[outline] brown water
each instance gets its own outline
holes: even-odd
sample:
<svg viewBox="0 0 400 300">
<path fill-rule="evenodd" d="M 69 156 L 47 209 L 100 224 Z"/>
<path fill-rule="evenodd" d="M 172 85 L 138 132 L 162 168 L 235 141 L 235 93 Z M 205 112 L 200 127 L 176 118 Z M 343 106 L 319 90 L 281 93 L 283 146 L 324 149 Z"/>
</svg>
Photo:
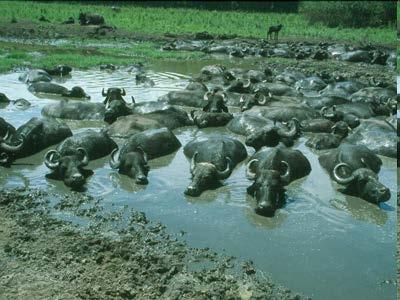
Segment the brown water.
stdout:
<svg viewBox="0 0 400 300">
<path fill-rule="evenodd" d="M 188 242 L 195 247 L 207 247 L 243 259 L 251 259 L 264 274 L 294 290 L 310 296 L 315 299 L 396 299 L 396 290 L 394 284 L 396 276 L 396 179 L 397 173 L 396 160 L 382 157 L 384 163 L 379 176 L 381 181 L 391 189 L 392 199 L 379 207 L 357 198 L 346 196 L 336 191 L 336 186 L 318 163 L 317 155 L 304 145 L 305 139 L 301 138 L 295 147 L 303 151 L 312 164 L 312 171 L 310 175 L 287 186 L 288 201 L 286 206 L 273 218 L 264 218 L 253 213 L 254 202 L 246 193 L 246 187 L 252 183 L 245 178 L 245 162 L 239 165 L 220 189 L 204 192 L 198 199 L 183 195 L 183 191 L 190 181 L 189 164 L 180 148 L 176 153 L 150 161 L 149 185 L 137 187 L 131 179 L 116 172 L 108 166 L 108 158 L 99 159 L 88 164 L 96 173 L 88 180 L 86 193 L 95 196 L 102 196 L 105 209 L 112 210 L 116 207 L 128 206 L 144 212 L 150 219 L 164 223 L 173 232 L 185 231 Z M 101 88 L 122 87 L 126 89 L 127 97 L 134 96 L 137 102 L 154 100 L 169 91 L 185 88 L 189 76 L 196 75 L 203 66 L 214 62 L 205 60 L 153 65 L 148 73 L 149 77 L 155 81 L 155 87 L 136 86 L 134 76 L 124 71 L 111 72 L 94 70 L 72 72 L 72 77 L 62 84 L 69 88 L 75 85 L 81 85 L 92 97 L 91 101 L 102 101 Z M 65 193 L 70 193 L 62 182 L 46 179 L 47 168 L 41 163 L 47 149 L 30 157 L 18 160 L 10 169 L 0 167 L 0 186 L 9 188 L 27 186 Z M 32 107 L 25 111 L 14 110 L 12 106 L 0 110 L 0 115 L 15 126 L 20 126 L 34 116 L 40 116 L 40 111 L 43 106 L 56 100 L 36 97 L 29 92 L 26 85 L 17 80 L 20 73 L 0 74 L 0 90 L 13 99 L 24 97 L 32 102 Z M 223 128 L 199 130 L 193 127 L 179 128 L 174 131 L 183 145 L 196 137 L 218 132 L 242 139 Z M 101 122 L 75 122 L 68 122 L 75 134 L 87 128 L 106 126 Z M 226 65 L 233 64 L 244 67 L 254 64 L 254 60 L 217 61 Z M 77 216 L 64 216 L 79 222 Z M 248 147 L 249 156 L 255 152 Z"/>
</svg>

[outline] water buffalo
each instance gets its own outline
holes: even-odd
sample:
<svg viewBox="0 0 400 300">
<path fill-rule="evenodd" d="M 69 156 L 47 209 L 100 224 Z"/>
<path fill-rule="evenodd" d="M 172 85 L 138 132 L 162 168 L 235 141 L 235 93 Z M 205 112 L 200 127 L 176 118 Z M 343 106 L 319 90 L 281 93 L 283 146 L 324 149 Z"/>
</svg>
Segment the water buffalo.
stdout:
<svg viewBox="0 0 400 300">
<path fill-rule="evenodd" d="M 338 97 L 346 99 L 350 99 L 350 96 L 365 87 L 365 85 L 357 81 L 338 81 L 340 82 L 331 83 L 327 85 L 324 89 L 320 91 L 320 95 L 323 96 L 329 96 Z"/>
<path fill-rule="evenodd" d="M 377 174 L 380 170 L 382 163 L 381 159 L 369 149 L 365 146 L 361 145 L 354 145 L 343 143 L 338 148 L 331 150 L 327 153 L 320 156 L 319 161 L 323 168 L 327 170 L 332 178 L 338 183 L 345 186 L 345 188 L 340 190 L 343 193 L 361 198 L 369 202 L 377 204 L 390 200 L 390 193 L 389 189 L 379 182 Z"/>
<path fill-rule="evenodd" d="M 265 118 L 258 114 L 247 112 L 245 112 L 235 117 L 227 124 L 227 128 L 234 133 L 247 136 L 263 127 L 268 125 L 273 126 L 273 121 Z"/>
<path fill-rule="evenodd" d="M 90 13 L 80 13 L 78 18 L 79 20 L 80 25 L 103 25 L 105 22 L 104 17 L 98 14 Z"/>
<path fill-rule="evenodd" d="M 327 119 L 321 118 L 315 118 L 317 119 L 313 119 L 303 120 L 300 124 L 300 128 L 302 132 L 306 132 L 319 133 L 324 132 L 328 133 L 332 132 L 332 127 L 334 126 L 334 122 L 331 121 Z"/>
<path fill-rule="evenodd" d="M 33 69 L 35 70 L 30 70 L 20 76 L 19 75 L 19 80 L 24 82 L 26 83 L 45 82 L 49 82 L 53 79 L 52 78 L 46 71 L 39 69 Z"/>
<path fill-rule="evenodd" d="M 84 169 L 88 164 L 90 160 L 94 160 L 110 154 L 117 146 L 115 142 L 104 132 L 96 132 L 92 130 L 87 130 L 87 131 L 77 134 L 66 139 L 54 150 L 51 150 L 46 153 L 44 160 L 45 165 L 53 172 L 45 176 L 49 178 L 64 181 L 65 185 L 78 190 L 84 185 L 87 177 L 94 173 L 93 171 Z"/>
<path fill-rule="evenodd" d="M 41 113 L 44 116 L 48 117 L 65 119 L 74 120 L 103 120 L 105 113 L 105 105 L 101 103 L 88 102 L 74 101 L 63 100 L 53 104 L 48 104 L 43 107 Z"/>
<path fill-rule="evenodd" d="M 193 123 L 186 112 L 182 110 L 172 106 L 165 109 L 151 112 L 152 113 L 140 114 L 141 115 L 136 114 L 125 116 L 119 118 L 113 123 L 112 123 L 108 129 L 109 135 L 117 137 L 128 137 L 133 134 L 149 129 L 154 129 L 159 128 L 166 127 L 171 130 L 180 127 L 193 125 Z"/>
<path fill-rule="evenodd" d="M 10 156 L 8 153 L 11 152 L 19 151 L 23 145 L 23 137 L 19 137 L 22 139 L 21 140 L 17 145 L 14 145 L 10 144 L 10 139 L 14 134 L 15 136 L 16 129 L 10 124 L 0 117 L 0 165 L 3 166 L 7 166 L 11 163 Z"/>
<path fill-rule="evenodd" d="M 316 76 L 313 76 L 302 79 L 301 79 L 295 83 L 294 87 L 298 90 L 317 91 L 319 91 L 323 89 L 327 86 L 326 82 L 323 81 L 320 77 Z"/>
<path fill-rule="evenodd" d="M 270 147 L 275 147 L 281 142 L 288 146 L 292 146 L 294 139 L 299 132 L 300 128 L 299 122 L 295 119 L 290 120 L 291 125 L 291 129 L 287 129 L 282 126 L 275 123 L 266 125 L 256 130 L 252 133 L 247 136 L 245 143 L 248 146 L 254 147 L 257 152 L 261 147 L 265 146 Z"/>
<path fill-rule="evenodd" d="M 226 103 L 226 93 L 218 89 L 214 89 L 213 91 L 207 91 L 204 95 L 205 104 L 203 106 L 203 111 L 205 112 L 218 113 L 224 112 L 228 113 L 228 109 L 225 103 Z"/>
<path fill-rule="evenodd" d="M 346 142 L 357 145 L 363 145 L 368 147 L 372 151 L 377 154 L 390 157 L 397 158 L 397 147 L 398 141 L 397 132 L 397 128 L 389 122 L 385 120 L 368 119 L 362 121 L 360 125 L 345 139 Z"/>
<path fill-rule="evenodd" d="M 324 107 L 330 107 L 334 105 L 344 104 L 349 102 L 349 101 L 342 97 L 329 95 L 330 96 L 320 95 L 322 96 L 312 97 L 303 97 L 303 103 L 314 109 L 320 110 Z"/>
<path fill-rule="evenodd" d="M 14 100 L 10 100 L 4 93 L 0 93 L 0 106 L 11 104 L 15 106 L 16 108 L 24 110 L 30 107 L 31 105 L 31 103 L 27 100 L 22 98 Z"/>
<path fill-rule="evenodd" d="M 272 94 L 271 92 L 267 92 L 267 96 L 260 92 L 258 91 L 253 95 L 245 95 L 247 96 L 242 95 L 239 101 L 239 105 L 242 112 L 250 109 L 254 106 L 259 105 L 259 106 L 263 106 L 268 102 L 272 100 Z"/>
<path fill-rule="evenodd" d="M 308 107 L 298 106 L 283 106 L 281 107 L 276 107 L 260 108 L 259 111 L 262 116 L 269 119 L 280 122 L 287 122 L 294 118 L 300 122 L 307 119 L 312 119 L 316 118 L 320 116 L 318 112 Z"/>
<path fill-rule="evenodd" d="M 343 139 L 347 137 L 350 128 L 346 122 L 340 121 L 332 126 L 332 133 L 322 132 L 324 133 L 316 133 L 306 142 L 306 146 L 319 150 L 334 148 L 338 147 Z"/>
<path fill-rule="evenodd" d="M 118 117 L 132 114 L 132 108 L 128 106 L 123 98 L 126 94 L 125 89 L 115 88 L 108 88 L 106 93 L 103 88 L 102 93 L 102 97 L 106 97 L 103 103 L 106 109 L 104 119 L 108 123 L 113 123 Z M 134 98 L 132 97 L 133 105 L 134 103 Z"/>
<path fill-rule="evenodd" d="M 194 123 L 198 128 L 215 127 L 225 126 L 233 117 L 233 115 L 229 113 L 223 112 L 208 112 L 198 111 L 192 110 L 191 113 L 190 113 Z"/>
<path fill-rule="evenodd" d="M 59 95 L 64 97 L 75 98 L 90 99 L 90 96 L 86 94 L 84 90 L 81 87 L 77 86 L 74 87 L 70 90 L 60 85 L 52 83 L 46 82 L 38 82 L 31 84 L 28 88 L 29 91 L 33 93 L 41 93 Z"/>
<path fill-rule="evenodd" d="M 73 69 L 69 66 L 65 65 L 58 65 L 58 66 L 51 68 L 53 69 L 44 68 L 44 72 L 45 70 L 49 75 L 56 76 L 64 76 L 69 75 L 72 70 Z"/>
<path fill-rule="evenodd" d="M 192 181 L 186 189 L 184 193 L 191 196 L 198 196 L 205 190 L 217 187 L 221 180 L 228 178 L 236 165 L 247 157 L 246 149 L 242 143 L 234 139 L 227 137 L 218 137 L 217 136 L 204 139 L 196 139 L 188 143 L 184 148 L 184 153 L 186 157 L 191 158 L 190 168 L 190 172 L 192 176 Z"/>
<path fill-rule="evenodd" d="M 14 159 L 29 156 L 59 142 L 72 135 L 70 128 L 66 125 L 59 122 L 54 119 L 48 118 L 41 118 L 41 119 L 34 117 L 26 123 L 19 127 L 6 143 L 2 143 L 0 146 L 2 151 L 6 152 L 9 157 L 9 162 L 12 162 Z"/>
<path fill-rule="evenodd" d="M 352 62 L 361 62 L 370 63 L 372 58 L 372 56 L 370 52 L 363 50 L 354 50 L 356 51 L 352 51 L 346 52 L 340 55 L 339 58 L 340 60 Z"/>
<path fill-rule="evenodd" d="M 110 162 L 110 166 L 115 169 L 118 169 L 120 174 L 125 174 L 134 179 L 137 184 L 147 184 L 148 182 L 147 176 L 149 171 L 148 160 L 169 154 L 180 148 L 181 144 L 174 134 L 168 128 L 162 128 L 160 129 L 152 129 L 133 135 L 126 141 L 117 155 L 117 149 L 113 150 Z"/>
<path fill-rule="evenodd" d="M 254 197 L 257 203 L 255 210 L 256 213 L 265 216 L 273 216 L 276 210 L 282 207 L 285 202 L 285 191 L 284 187 L 293 181 L 308 175 L 311 171 L 311 165 L 307 158 L 298 150 L 293 150 L 289 148 L 279 147 L 271 150 L 266 148 L 259 151 L 252 156 L 247 165 L 246 172 L 248 178 L 254 181 L 252 185 L 247 188 L 247 193 Z"/>
<path fill-rule="evenodd" d="M 246 93 L 250 93 L 252 90 L 251 83 L 250 79 L 244 80 L 238 79 L 234 79 L 226 89 L 227 92 Z"/>
<path fill-rule="evenodd" d="M 205 93 L 209 90 L 207 88 L 204 84 L 198 83 L 190 83 L 184 90 L 176 91 L 172 91 L 158 98 L 158 101 L 164 102 L 173 105 L 178 105 L 196 107 L 203 107 L 205 103 L 204 98 Z"/>
</svg>

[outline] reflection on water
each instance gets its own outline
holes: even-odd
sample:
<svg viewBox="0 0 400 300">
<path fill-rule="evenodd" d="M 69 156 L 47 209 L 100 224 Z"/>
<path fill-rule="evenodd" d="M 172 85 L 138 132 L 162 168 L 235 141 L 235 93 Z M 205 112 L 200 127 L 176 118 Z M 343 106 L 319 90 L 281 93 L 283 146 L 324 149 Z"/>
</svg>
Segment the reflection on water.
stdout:
<svg viewBox="0 0 400 300">
<path fill-rule="evenodd" d="M 327 174 L 318 163 L 318 152 L 304 146 L 305 139 L 301 139 L 294 147 L 301 150 L 312 163 L 311 175 L 291 183 L 287 188 L 287 205 L 272 218 L 264 218 L 253 213 L 254 199 L 246 194 L 246 188 L 252 183 L 245 178 L 246 160 L 237 166 L 230 177 L 217 189 L 204 192 L 199 198 L 184 196 L 183 191 L 190 182 L 189 162 L 184 155 L 182 146 L 176 153 L 150 161 L 149 185 L 137 186 L 132 179 L 118 173 L 109 166 L 108 157 L 90 162 L 88 167 L 96 171 L 88 180 L 85 193 L 95 196 L 103 196 L 104 210 L 127 206 L 143 211 L 152 219 L 163 222 L 171 230 L 177 232 L 183 229 L 190 244 L 196 247 L 210 247 L 240 258 L 253 260 L 256 266 L 270 275 L 277 281 L 317 299 L 395 299 L 395 289 L 393 285 L 381 286 L 377 283 L 396 277 L 395 263 L 396 185 L 396 159 L 382 158 L 384 163 L 379 177 L 391 190 L 392 198 L 381 208 L 354 197 L 346 196 L 336 191 L 340 187 L 332 182 Z M 155 82 L 154 88 L 136 84 L 135 75 L 122 70 L 111 72 L 94 70 L 86 71 L 73 71 L 71 78 L 63 78 L 63 85 L 69 88 L 78 85 L 82 86 L 94 102 L 102 101 L 101 89 L 111 87 L 124 87 L 128 98 L 133 95 L 137 101 L 153 101 L 169 91 L 185 88 L 189 76 L 195 75 L 204 65 L 215 61 L 186 62 L 168 62 L 154 65 L 146 74 Z M 44 178 L 49 171 L 42 163 L 44 154 L 54 146 L 27 158 L 17 160 L 15 165 L 8 169 L 0 167 L 0 186 L 9 188 L 27 185 L 61 193 L 70 193 L 62 182 Z M 25 98 L 32 102 L 32 107 L 25 111 L 16 110 L 11 106 L 0 108 L 0 115 L 17 127 L 28 121 L 31 117 L 39 116 L 43 105 L 57 101 L 47 98 L 38 98 L 28 92 L 25 84 L 18 81 L 18 73 L 0 75 L 0 90 L 12 99 Z M 195 137 L 205 137 L 215 134 L 228 134 L 243 141 L 245 137 L 237 136 L 222 128 L 199 129 L 192 127 L 178 129 L 174 131 L 183 146 Z M 100 121 L 67 121 L 74 133 L 91 128 L 99 129 L 107 125 Z M 253 64 L 253 60 L 241 60 L 243 67 Z M 249 156 L 254 153 L 253 149 L 247 148 Z M 85 224 L 84 220 L 75 218 L 81 224 Z M 121 146 L 124 140 L 117 140 Z M 228 65 L 229 61 L 219 62 Z"/>
</svg>

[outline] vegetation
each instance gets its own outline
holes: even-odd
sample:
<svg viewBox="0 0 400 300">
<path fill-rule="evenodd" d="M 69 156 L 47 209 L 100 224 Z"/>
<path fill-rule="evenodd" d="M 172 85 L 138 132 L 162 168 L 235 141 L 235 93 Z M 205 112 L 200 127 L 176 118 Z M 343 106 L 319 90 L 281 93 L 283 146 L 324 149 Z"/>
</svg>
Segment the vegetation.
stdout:
<svg viewBox="0 0 400 300">
<path fill-rule="evenodd" d="M 244 37 L 265 38 L 268 25 L 281 23 L 284 27 L 282 34 L 282 38 L 312 39 L 335 40 L 357 42 L 366 42 L 387 44 L 395 40 L 394 26 L 388 26 L 380 28 L 330 28 L 319 23 L 310 26 L 308 20 L 301 15 L 292 13 L 288 14 L 276 13 L 250 13 L 238 11 L 211 11 L 191 9 L 161 8 L 147 8 L 130 5 L 123 6 L 120 12 L 113 11 L 110 6 L 72 3 L 44 3 L 20 1 L 0 1 L 0 7 L 3 19 L 8 23 L 14 16 L 17 20 L 26 19 L 37 21 L 40 16 L 45 15 L 52 23 L 60 23 L 72 16 L 76 19 L 80 11 L 89 11 L 102 14 L 108 24 L 133 32 L 154 35 L 161 35 L 166 33 L 185 34 L 206 31 L 212 34 L 234 34 Z M 328 14 L 324 12 L 321 17 L 328 18 Z M 318 5 L 322 6 L 321 1 Z"/>
<path fill-rule="evenodd" d="M 354 27 L 358 28 L 363 27 L 376 27 L 389 26 L 394 27 L 396 20 L 396 1 L 303 1 L 300 6 L 299 11 L 305 18 L 309 20 L 311 24 L 321 23 L 329 27 L 335 27 L 339 26 L 344 27 Z"/>
<path fill-rule="evenodd" d="M 185 52 L 181 51 L 171 52 L 166 52 L 159 50 L 159 46 L 153 43 L 145 42 L 122 48 L 118 47 L 113 48 L 95 47 L 85 47 L 71 42 L 61 46 L 41 45 L 30 45 L 7 42 L 0 42 L 0 73 L 17 67 L 26 66 L 38 68 L 49 67 L 60 64 L 66 64 L 78 68 L 86 68 L 102 64 L 126 65 L 133 64 L 137 62 L 147 62 L 158 59 L 180 60 L 200 58 L 205 55 L 200 52 Z M 96 42 L 89 41 L 92 45 Z"/>
</svg>

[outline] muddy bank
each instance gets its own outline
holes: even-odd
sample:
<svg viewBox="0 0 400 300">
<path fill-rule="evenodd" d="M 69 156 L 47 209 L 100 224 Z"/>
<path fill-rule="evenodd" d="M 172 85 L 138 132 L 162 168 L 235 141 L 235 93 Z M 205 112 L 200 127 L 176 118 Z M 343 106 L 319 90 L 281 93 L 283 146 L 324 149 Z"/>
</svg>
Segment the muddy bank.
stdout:
<svg viewBox="0 0 400 300">
<path fill-rule="evenodd" d="M 289 290 L 273 284 L 270 280 L 255 270 L 249 262 L 238 263 L 231 257 L 222 257 L 207 249 L 190 249 L 180 237 L 168 234 L 164 226 L 149 221 L 144 214 L 133 210 L 104 213 L 98 204 L 101 200 L 79 194 L 60 196 L 36 190 L 14 190 L 0 192 L 0 263 L 0 293 L 3 299 L 156 299 L 302 299 Z M 79 229 L 69 221 L 71 214 L 80 216 L 85 229 Z M 129 226 L 121 227 L 121 220 L 128 220 Z"/>
</svg>

